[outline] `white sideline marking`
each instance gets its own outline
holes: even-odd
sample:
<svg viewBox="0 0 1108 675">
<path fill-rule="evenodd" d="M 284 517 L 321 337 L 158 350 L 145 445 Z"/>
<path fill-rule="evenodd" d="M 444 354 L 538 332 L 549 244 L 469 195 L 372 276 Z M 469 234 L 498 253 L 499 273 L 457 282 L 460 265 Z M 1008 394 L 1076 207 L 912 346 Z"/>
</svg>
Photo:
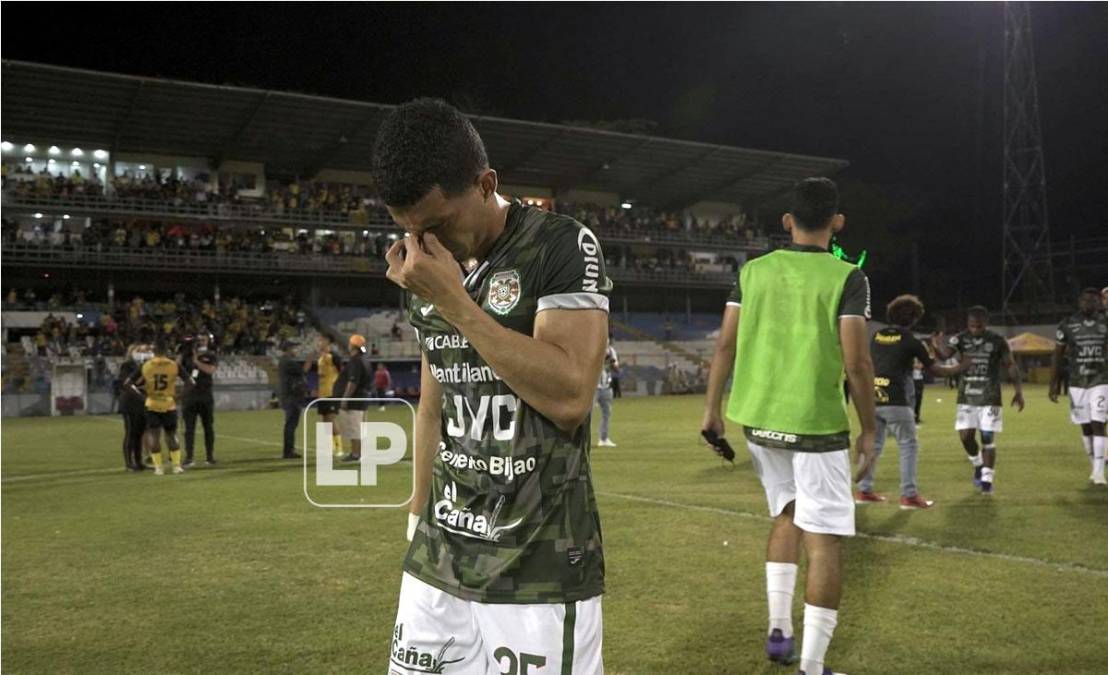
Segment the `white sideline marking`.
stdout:
<svg viewBox="0 0 1108 675">
<path fill-rule="evenodd" d="M 0 483 L 10 483 L 47 478 L 60 478 L 101 474 L 123 474 L 127 471 L 122 467 L 116 468 L 103 468 L 63 471 L 0 477 Z M 218 437 L 227 439 L 272 446 L 283 446 L 282 442 L 269 441 L 220 433 Z M 116 416 L 98 415 L 90 415 L 89 418 L 110 422 L 114 420 L 122 424 L 122 420 Z M 221 469 L 221 472 L 234 471 L 233 467 L 226 469 Z"/>
<path fill-rule="evenodd" d="M 985 551 L 955 546 L 939 544 L 912 537 L 897 535 L 886 535 L 858 532 L 855 537 L 866 539 L 921 548 L 940 552 L 1020 563 L 1049 568 L 1058 571 L 1079 573 L 1108 578 L 1108 570 L 1064 562 L 1054 562 L 1038 558 Z M 697 511 L 766 522 L 772 520 L 769 516 L 715 507 L 689 504 L 628 494 L 597 491 L 597 495 L 692 511 Z"/>
<path fill-rule="evenodd" d="M 1020 563 L 1066 572 L 1071 572 L 1108 578 L 1108 570 L 1064 562 L 1054 562 L 1038 558 L 986 551 L 940 544 L 902 535 L 887 535 L 859 532 L 855 536 L 859 538 L 920 548 L 939 552 Z M 596 495 L 691 511 L 696 511 L 765 522 L 772 520 L 769 516 L 747 512 L 685 503 L 621 493 L 596 491 Z M 16 476 L 0 479 L 3 483 L 45 478 L 124 472 L 123 468 L 103 468 Z M 281 443 L 252 438 L 220 434 L 223 438 L 267 445 L 281 446 Z M 90 416 L 96 419 L 111 420 L 106 416 Z M 232 468 L 222 469 L 221 473 L 232 472 Z"/>
</svg>

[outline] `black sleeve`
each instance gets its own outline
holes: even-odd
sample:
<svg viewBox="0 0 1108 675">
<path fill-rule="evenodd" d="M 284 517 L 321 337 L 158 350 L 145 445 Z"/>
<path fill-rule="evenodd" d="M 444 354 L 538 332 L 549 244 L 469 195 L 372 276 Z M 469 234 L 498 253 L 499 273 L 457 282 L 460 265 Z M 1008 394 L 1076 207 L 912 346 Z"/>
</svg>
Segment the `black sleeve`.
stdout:
<svg viewBox="0 0 1108 675">
<path fill-rule="evenodd" d="M 1057 326 L 1056 336 L 1056 340 L 1059 345 L 1068 345 L 1070 335 L 1068 328 L 1068 320 L 1064 320 Z"/>
<path fill-rule="evenodd" d="M 853 316 L 861 316 L 867 320 L 871 319 L 870 294 L 869 280 L 860 268 L 854 268 L 847 277 L 839 307 L 838 317 Z"/>
<path fill-rule="evenodd" d="M 913 335 L 909 334 L 911 354 L 923 364 L 924 368 L 930 368 L 934 361 L 930 354 L 923 343 Z"/>
<path fill-rule="evenodd" d="M 204 354 L 199 359 L 208 365 L 214 366 L 218 366 L 218 359 L 216 355 L 209 352 Z"/>
<path fill-rule="evenodd" d="M 740 281 L 737 277 L 734 285 L 726 300 L 726 305 L 741 306 L 741 299 L 742 295 Z"/>
<path fill-rule="evenodd" d="M 543 246 L 537 308 L 539 312 L 549 309 L 601 309 L 608 312 L 610 294 L 612 285 L 607 276 L 604 258 L 599 242 L 591 230 L 574 222 L 557 223 L 554 233 L 544 242 Z"/>
<path fill-rule="evenodd" d="M 997 349 L 999 356 L 1002 360 L 1009 358 L 1011 354 L 1011 350 L 1007 340 L 1002 337 L 998 337 L 997 341 Z"/>
</svg>

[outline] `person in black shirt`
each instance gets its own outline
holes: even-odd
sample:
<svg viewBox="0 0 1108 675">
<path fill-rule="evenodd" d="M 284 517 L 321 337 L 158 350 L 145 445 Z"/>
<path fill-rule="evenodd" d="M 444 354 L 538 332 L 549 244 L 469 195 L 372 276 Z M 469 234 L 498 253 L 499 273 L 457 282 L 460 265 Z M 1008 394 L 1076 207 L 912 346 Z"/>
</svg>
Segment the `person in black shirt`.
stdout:
<svg viewBox="0 0 1108 675">
<path fill-rule="evenodd" d="M 887 499 L 873 490 L 877 459 L 881 455 L 887 432 L 895 438 L 899 449 L 901 484 L 900 508 L 905 509 L 930 508 L 935 502 L 922 498 L 917 491 L 917 465 L 918 443 L 914 407 L 916 392 L 912 379 L 913 365 L 916 359 L 935 375 L 944 376 L 960 373 L 970 365 L 968 361 L 949 367 L 940 365 L 933 359 L 923 343 L 912 334 L 911 329 L 923 317 L 924 305 L 915 295 L 901 295 L 887 305 L 887 319 L 890 325 L 876 333 L 871 339 L 871 354 L 874 366 L 877 427 L 876 432 L 875 453 L 876 457 L 868 472 L 859 483 L 859 490 L 854 497 L 857 504 L 881 502 Z"/>
<path fill-rule="evenodd" d="M 366 348 L 366 341 L 363 336 L 355 334 L 349 338 L 349 356 L 334 386 L 333 392 L 344 399 L 359 398 L 369 398 L 372 384 L 372 375 L 367 361 Z M 360 425 L 369 402 L 363 401 L 351 401 L 343 400 L 338 415 L 338 426 L 343 439 L 349 444 L 350 452 L 342 457 L 340 461 L 359 461 L 361 450 L 361 432 Z"/>
<path fill-rule="evenodd" d="M 216 463 L 214 456 L 214 415 L 213 376 L 218 366 L 217 356 L 210 349 L 210 336 L 204 332 L 196 337 L 189 348 L 178 358 L 182 373 L 189 373 L 191 380 L 186 379 L 183 394 L 184 439 L 186 454 L 185 467 L 193 466 L 196 423 L 198 416 L 203 426 L 207 464 L 212 465 Z"/>
<path fill-rule="evenodd" d="M 142 441 L 145 430 L 145 392 L 127 384 L 128 380 L 137 380 L 141 375 L 141 363 L 150 351 L 145 345 L 131 344 L 127 351 L 127 359 L 121 363 L 118 374 L 118 391 L 119 411 L 123 419 L 125 431 L 122 446 L 124 460 L 127 469 L 133 471 L 143 471 L 145 467 L 142 460 Z"/>
<path fill-rule="evenodd" d="M 294 459 L 302 457 L 295 450 L 295 432 L 299 423 L 304 402 L 308 394 L 308 387 L 303 373 L 302 360 L 295 357 L 296 343 L 285 340 L 281 345 L 282 356 L 278 365 L 279 395 L 280 402 L 285 415 L 283 435 L 283 458 Z"/>
</svg>

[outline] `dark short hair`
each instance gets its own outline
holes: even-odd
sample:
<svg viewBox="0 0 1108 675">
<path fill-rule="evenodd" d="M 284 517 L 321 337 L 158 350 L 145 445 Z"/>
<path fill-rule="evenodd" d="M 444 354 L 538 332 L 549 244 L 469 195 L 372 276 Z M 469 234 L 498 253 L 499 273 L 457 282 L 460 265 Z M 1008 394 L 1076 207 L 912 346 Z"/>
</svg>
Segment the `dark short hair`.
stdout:
<svg viewBox="0 0 1108 675">
<path fill-rule="evenodd" d="M 924 305 L 916 295 L 904 294 L 893 299 L 886 307 L 886 317 L 890 324 L 901 326 L 912 326 L 920 320 L 924 313 Z"/>
<path fill-rule="evenodd" d="M 488 159 L 483 141 L 468 118 L 454 107 L 439 99 L 420 98 L 401 105 L 388 115 L 377 132 L 373 155 L 373 177 L 379 194 L 388 206 L 404 207 L 413 205 L 438 186 L 449 196 L 455 196 L 470 187 L 479 173 L 488 168 Z"/>
<path fill-rule="evenodd" d="M 987 322 L 989 318 L 989 312 L 987 308 L 981 305 L 977 305 L 969 308 L 967 314 L 967 318 L 975 318 L 985 322 Z"/>
<path fill-rule="evenodd" d="M 838 213 L 839 203 L 838 189 L 835 183 L 826 177 L 813 177 L 801 180 L 794 186 L 790 211 L 798 227 L 805 231 L 816 231 L 824 229 L 833 216 Z"/>
</svg>

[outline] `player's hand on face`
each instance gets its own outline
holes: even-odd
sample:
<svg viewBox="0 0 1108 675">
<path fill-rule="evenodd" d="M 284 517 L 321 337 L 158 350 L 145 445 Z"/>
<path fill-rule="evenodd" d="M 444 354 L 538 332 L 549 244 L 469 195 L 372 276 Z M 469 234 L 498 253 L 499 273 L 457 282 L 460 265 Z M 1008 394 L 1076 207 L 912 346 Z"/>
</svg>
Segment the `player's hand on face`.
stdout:
<svg viewBox="0 0 1108 675">
<path fill-rule="evenodd" d="M 857 438 L 855 444 L 855 450 L 856 454 L 855 465 L 857 468 L 854 480 L 856 483 L 861 481 L 870 471 L 876 459 L 875 446 L 875 434 L 871 432 L 862 432 Z"/>
<path fill-rule="evenodd" d="M 421 238 L 422 244 L 410 235 L 398 241 L 386 252 L 386 261 L 390 264 L 386 275 L 389 279 L 423 299 L 440 307 L 454 296 L 464 291 L 459 267 L 453 256 L 441 243 L 433 233 L 426 233 Z"/>
<path fill-rule="evenodd" d="M 1025 405 L 1024 398 L 1022 392 L 1017 392 L 1014 396 L 1011 403 L 1012 406 L 1017 408 L 1019 412 L 1023 412 Z"/>
</svg>

